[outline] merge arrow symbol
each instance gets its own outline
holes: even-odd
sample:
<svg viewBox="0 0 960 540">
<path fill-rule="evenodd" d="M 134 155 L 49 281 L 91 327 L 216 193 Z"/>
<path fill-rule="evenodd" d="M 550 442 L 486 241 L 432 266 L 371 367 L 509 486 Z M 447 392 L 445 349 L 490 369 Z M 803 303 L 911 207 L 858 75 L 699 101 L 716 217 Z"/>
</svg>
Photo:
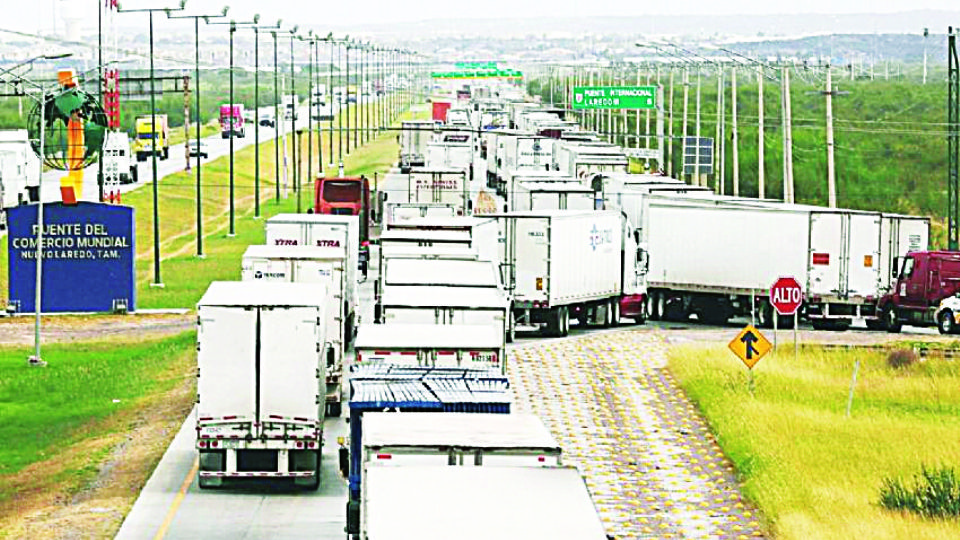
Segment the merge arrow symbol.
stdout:
<svg viewBox="0 0 960 540">
<path fill-rule="evenodd" d="M 746 359 L 748 360 L 752 359 L 753 355 L 755 354 L 759 355 L 759 351 L 754 347 L 754 343 L 760 340 L 752 331 L 747 331 L 740 339 L 741 342 L 745 344 L 745 351 Z"/>
</svg>

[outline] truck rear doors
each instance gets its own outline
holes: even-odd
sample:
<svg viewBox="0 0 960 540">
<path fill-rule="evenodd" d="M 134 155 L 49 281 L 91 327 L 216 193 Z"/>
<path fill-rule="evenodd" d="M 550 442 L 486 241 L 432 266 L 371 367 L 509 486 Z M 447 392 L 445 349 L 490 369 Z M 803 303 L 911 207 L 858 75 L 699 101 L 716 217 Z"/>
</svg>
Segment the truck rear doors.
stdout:
<svg viewBox="0 0 960 540">
<path fill-rule="evenodd" d="M 814 212 L 810 212 L 808 275 L 807 292 L 809 296 L 840 299 L 878 297 L 880 258 L 880 214 L 839 211 Z"/>
<path fill-rule="evenodd" d="M 322 409 L 324 401 L 318 392 L 321 387 L 319 380 L 321 351 L 317 350 L 321 341 L 320 326 L 317 309 L 309 307 L 259 309 L 260 341 L 256 367 L 259 373 L 259 419 L 263 427 L 263 434 L 268 437 L 281 437 L 289 435 L 291 425 L 298 425 L 302 429 L 312 431 L 323 420 Z M 313 357 L 317 358 L 317 362 L 307 362 L 303 360 Z"/>
</svg>

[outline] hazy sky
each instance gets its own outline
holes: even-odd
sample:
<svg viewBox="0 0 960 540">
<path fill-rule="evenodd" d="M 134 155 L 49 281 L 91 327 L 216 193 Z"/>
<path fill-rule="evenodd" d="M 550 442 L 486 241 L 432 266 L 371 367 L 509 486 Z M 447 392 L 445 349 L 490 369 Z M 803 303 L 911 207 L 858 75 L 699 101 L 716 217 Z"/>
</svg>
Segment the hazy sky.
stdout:
<svg viewBox="0 0 960 540">
<path fill-rule="evenodd" d="M 649 3 L 632 0 L 546 0 L 519 2 L 515 0 L 484 0 L 479 2 L 458 0 L 362 0 L 358 1 L 304 0 L 187 0 L 187 13 L 218 13 L 225 4 L 231 6 L 230 15 L 238 20 L 250 19 L 254 13 L 261 13 L 261 23 L 271 24 L 281 17 L 287 25 L 297 24 L 320 28 L 369 23 L 408 22 L 440 18 L 464 18 L 531 17 L 640 16 L 652 14 L 673 15 L 824 13 L 885 13 L 921 9 L 957 9 L 957 2 L 945 0 L 914 0 L 907 2 L 896 0 L 798 0 L 791 3 L 763 0 L 684 0 L 657 3 L 656 11 L 650 11 Z M 51 16 L 54 12 L 73 14 L 81 18 L 83 28 L 95 28 L 97 19 L 97 4 L 105 0 L 0 0 L 4 5 L 0 28 L 32 32 L 52 29 Z M 122 8 L 177 6 L 179 0 L 122 0 Z M 124 26 L 145 22 L 146 14 L 117 16 Z"/>
</svg>

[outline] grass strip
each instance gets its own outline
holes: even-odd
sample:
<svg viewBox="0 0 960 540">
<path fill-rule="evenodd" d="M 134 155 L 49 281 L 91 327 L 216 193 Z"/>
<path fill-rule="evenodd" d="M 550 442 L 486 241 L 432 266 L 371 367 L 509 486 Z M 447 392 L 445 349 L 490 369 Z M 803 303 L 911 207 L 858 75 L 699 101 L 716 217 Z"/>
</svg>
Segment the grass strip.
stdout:
<svg viewBox="0 0 960 540">
<path fill-rule="evenodd" d="M 960 521 L 925 520 L 911 515 L 883 510 L 878 504 L 880 492 L 885 477 L 908 477 L 922 467 L 960 462 L 960 364 L 936 359 L 917 362 L 898 369 L 890 367 L 883 352 L 803 350 L 797 360 L 789 349 L 766 356 L 754 369 L 754 391 L 745 368 L 725 347 L 677 347 L 671 351 L 669 367 L 707 419 L 722 448 L 740 472 L 745 495 L 759 506 L 778 539 L 833 538 L 920 538 L 943 539 L 960 537 Z M 845 415 L 853 368 L 858 359 L 860 364 L 850 418 Z"/>
</svg>

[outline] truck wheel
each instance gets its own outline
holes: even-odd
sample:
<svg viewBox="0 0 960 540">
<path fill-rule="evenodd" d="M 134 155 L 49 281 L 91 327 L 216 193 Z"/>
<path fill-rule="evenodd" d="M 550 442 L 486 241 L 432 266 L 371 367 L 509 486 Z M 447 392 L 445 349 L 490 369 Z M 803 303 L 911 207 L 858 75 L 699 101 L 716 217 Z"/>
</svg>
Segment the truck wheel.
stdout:
<svg viewBox="0 0 960 540">
<path fill-rule="evenodd" d="M 516 337 L 515 328 L 515 316 L 511 308 L 508 316 L 507 327 L 505 334 L 505 339 L 506 343 L 513 343 Z"/>
<path fill-rule="evenodd" d="M 895 307 L 887 305 L 882 312 L 882 319 L 884 328 L 887 332 L 894 333 L 898 333 L 902 330 L 902 325 L 900 321 Z"/>
<path fill-rule="evenodd" d="M 568 307 L 564 306 L 560 308 L 560 337 L 564 337 L 569 334 L 570 322 L 569 311 Z"/>
<path fill-rule="evenodd" d="M 608 305 L 610 309 L 611 313 L 611 326 L 616 327 L 620 325 L 621 321 L 620 306 L 619 299 L 613 297 Z"/>
<path fill-rule="evenodd" d="M 342 404 L 339 400 L 335 402 L 327 402 L 325 406 L 326 409 L 325 414 L 326 417 L 337 418 L 341 416 L 342 412 Z"/>
<path fill-rule="evenodd" d="M 660 319 L 656 310 L 657 304 L 657 293 L 651 292 L 645 299 L 643 307 L 645 314 L 647 320 L 654 321 Z"/>
<path fill-rule="evenodd" d="M 952 310 L 946 309 L 939 314 L 937 324 L 938 322 L 938 329 L 941 334 L 951 334 L 956 333 L 957 330 Z"/>
</svg>

